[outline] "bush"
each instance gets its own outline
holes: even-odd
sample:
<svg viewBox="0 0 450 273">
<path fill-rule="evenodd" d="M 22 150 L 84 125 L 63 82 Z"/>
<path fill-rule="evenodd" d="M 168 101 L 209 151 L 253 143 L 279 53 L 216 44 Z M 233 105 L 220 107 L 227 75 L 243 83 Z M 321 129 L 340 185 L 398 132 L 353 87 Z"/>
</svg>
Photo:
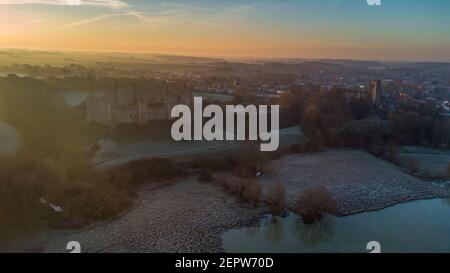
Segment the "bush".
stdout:
<svg viewBox="0 0 450 273">
<path fill-rule="evenodd" d="M 249 181 L 244 190 L 242 194 L 242 200 L 246 202 L 255 206 L 257 206 L 260 201 L 261 197 L 262 188 L 260 182 L 257 180 L 251 180 L 253 181 Z"/>
<path fill-rule="evenodd" d="M 299 154 L 302 153 L 311 153 L 320 152 L 321 150 L 319 146 L 316 143 L 312 142 L 308 142 L 306 143 L 301 145 L 299 144 L 295 144 L 291 145 L 290 150 L 293 153 Z"/>
<path fill-rule="evenodd" d="M 301 148 L 300 144 L 293 144 L 292 146 L 291 144 L 290 151 L 291 153 L 295 153 L 296 154 L 300 153 L 301 149 Z"/>
<path fill-rule="evenodd" d="M 425 117 L 414 111 L 399 110 L 395 112 L 390 112 L 388 118 L 389 122 L 389 126 L 393 134 L 398 139 L 401 144 L 419 144 L 421 140 L 421 131 L 427 126 L 426 124 L 427 122 Z"/>
<path fill-rule="evenodd" d="M 89 158 L 94 158 L 94 157 L 101 148 L 99 143 L 98 145 L 97 141 L 96 143 L 95 143 L 89 147 L 87 154 Z"/>
<path fill-rule="evenodd" d="M 295 210 L 297 214 L 301 216 L 304 223 L 309 224 L 321 220 L 323 216 L 328 215 L 326 214 L 336 213 L 337 209 L 337 204 L 333 197 L 325 186 L 322 185 L 317 187 L 309 189 L 305 191 L 297 202 L 295 206 Z"/>
<path fill-rule="evenodd" d="M 219 157 L 205 158 L 203 161 L 203 167 L 209 169 L 207 170 L 215 171 L 229 168 L 233 166 L 235 164 L 233 160 L 230 156 L 225 156 L 223 157 Z"/>
<path fill-rule="evenodd" d="M 419 160 L 414 158 L 411 158 L 407 160 L 407 168 L 409 169 L 411 173 L 419 173 L 420 169 L 420 162 Z"/>
<path fill-rule="evenodd" d="M 450 163 L 448 163 L 446 173 L 447 177 L 450 178 Z"/>
<path fill-rule="evenodd" d="M 354 119 L 359 120 L 363 119 L 370 115 L 371 113 L 372 108 L 372 104 L 370 100 L 359 98 L 354 98 L 350 100 L 349 107 L 352 115 Z"/>
<path fill-rule="evenodd" d="M 264 167 L 268 159 L 267 156 L 269 155 L 260 151 L 260 148 L 258 144 L 254 142 L 243 142 L 236 150 L 234 155 L 234 159 L 237 166 L 233 170 L 233 175 L 237 176 L 242 178 L 251 179 L 255 178 L 258 172 L 264 172 Z"/>
<path fill-rule="evenodd" d="M 269 191 L 267 201 L 271 213 L 275 215 L 280 214 L 284 211 L 285 205 L 286 194 L 285 189 L 283 183 L 279 182 L 272 185 L 269 189 Z"/>
<path fill-rule="evenodd" d="M 257 168 L 255 166 L 243 165 L 242 164 L 233 168 L 232 174 L 235 176 L 245 179 L 251 179 L 255 178 L 258 172 Z"/>
<path fill-rule="evenodd" d="M 241 198 L 243 192 L 246 186 L 245 180 L 240 178 L 237 178 L 233 176 L 230 176 L 225 182 L 224 186 L 225 190 L 231 194 L 235 195 L 236 197 Z"/>
<path fill-rule="evenodd" d="M 199 181 L 203 183 L 208 183 L 213 181 L 213 178 L 211 172 L 209 170 L 203 169 L 200 173 L 200 174 L 198 178 Z"/>
<path fill-rule="evenodd" d="M 2 180 L 0 184 L 0 237 L 7 237 L 13 232 L 19 235 L 32 232 L 49 224 L 63 220 L 68 221 L 89 221 L 99 219 L 107 219 L 115 216 L 131 205 L 130 190 L 130 177 L 127 173 L 119 171 L 111 171 L 103 173 L 92 168 L 87 164 L 83 164 L 80 158 L 71 158 L 57 161 L 24 151 L 16 155 L 5 158 L 0 158 L 0 176 Z M 40 201 L 42 197 L 50 203 L 62 208 L 63 212 L 57 213 L 50 208 L 48 204 L 42 204 Z"/>
<path fill-rule="evenodd" d="M 386 156 L 388 161 L 395 162 L 397 161 L 399 152 L 399 147 L 397 142 L 393 141 L 389 141 L 386 147 Z"/>
<path fill-rule="evenodd" d="M 255 179 L 245 179 L 233 176 L 234 175 L 225 174 L 227 175 L 216 175 L 213 180 L 217 181 L 220 185 L 222 185 L 225 191 L 230 194 L 245 202 L 252 204 L 256 206 L 260 202 L 261 198 L 262 189 L 261 185 L 259 181 Z"/>
<path fill-rule="evenodd" d="M 174 163 L 172 160 L 163 158 L 154 158 L 150 159 L 129 162 L 124 166 L 123 166 L 118 169 L 127 173 L 131 174 L 131 179 L 132 183 L 141 183 L 150 180 L 168 180 L 173 179 L 182 175 L 183 174 L 183 170 L 179 165 Z"/>
</svg>

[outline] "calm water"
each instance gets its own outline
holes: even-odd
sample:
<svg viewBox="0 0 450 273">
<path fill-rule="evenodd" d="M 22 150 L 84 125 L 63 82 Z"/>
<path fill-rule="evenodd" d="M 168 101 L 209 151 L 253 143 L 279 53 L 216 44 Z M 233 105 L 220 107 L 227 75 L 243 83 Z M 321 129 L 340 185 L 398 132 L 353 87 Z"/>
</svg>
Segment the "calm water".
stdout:
<svg viewBox="0 0 450 273">
<path fill-rule="evenodd" d="M 292 213 L 287 217 L 283 218 L 268 216 L 262 218 L 258 226 L 232 230 L 222 236 L 224 248 L 227 252 L 279 252 L 283 253 L 302 252 L 368 252 L 365 247 L 369 241 L 380 241 L 382 252 L 450 252 L 450 199 L 434 199 L 401 204 L 378 211 L 364 213 L 346 217 L 331 217 L 322 223 L 308 226 L 303 224 L 296 215 Z"/>
</svg>

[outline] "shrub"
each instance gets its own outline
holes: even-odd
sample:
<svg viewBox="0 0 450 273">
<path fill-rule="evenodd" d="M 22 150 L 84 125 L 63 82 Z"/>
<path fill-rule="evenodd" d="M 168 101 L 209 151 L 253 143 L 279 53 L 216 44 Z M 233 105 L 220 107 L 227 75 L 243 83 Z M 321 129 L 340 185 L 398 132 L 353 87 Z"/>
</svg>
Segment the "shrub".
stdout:
<svg viewBox="0 0 450 273">
<path fill-rule="evenodd" d="M 410 171 L 410 172 L 415 173 L 419 173 L 420 169 L 420 162 L 419 160 L 414 158 L 411 158 L 407 160 L 407 166 Z"/>
<path fill-rule="evenodd" d="M 316 143 L 312 142 L 308 142 L 304 144 L 295 144 L 291 145 L 290 150 L 293 153 L 299 154 L 300 153 L 311 153 L 320 152 L 321 150 L 319 146 Z"/>
<path fill-rule="evenodd" d="M 238 178 L 231 176 L 225 181 L 225 190 L 231 194 L 235 195 L 236 197 L 241 198 L 243 192 L 245 188 L 246 184 L 244 179 Z"/>
<path fill-rule="evenodd" d="M 450 163 L 448 163 L 446 173 L 447 177 L 450 178 Z"/>
<path fill-rule="evenodd" d="M 333 197 L 325 186 L 322 185 L 317 187 L 306 190 L 301 196 L 297 202 L 294 209 L 297 214 L 301 216 L 304 223 L 309 224 L 322 219 L 325 214 L 336 213 L 337 209 L 337 204 Z"/>
<path fill-rule="evenodd" d="M 370 115 L 371 113 L 372 107 L 371 101 L 366 99 L 358 98 L 354 98 L 350 100 L 349 107 L 352 115 L 354 119 L 359 120 L 363 119 Z"/>
<path fill-rule="evenodd" d="M 163 158 L 154 158 L 150 159 L 129 162 L 124 166 L 120 167 L 119 170 L 132 174 L 131 179 L 132 183 L 139 183 L 150 180 L 169 180 L 178 177 L 183 174 L 183 169 L 179 165 L 175 164 L 172 160 Z"/>
<path fill-rule="evenodd" d="M 213 181 L 213 179 L 212 175 L 210 171 L 206 169 L 203 169 L 200 173 L 198 179 L 200 182 L 204 183 L 208 183 Z"/>
<path fill-rule="evenodd" d="M 258 180 L 253 180 L 249 181 L 244 190 L 242 194 L 242 200 L 246 202 L 255 205 L 253 206 L 257 206 L 259 202 L 260 202 L 262 189 L 261 184 Z"/>
<path fill-rule="evenodd" d="M 398 143 L 394 141 L 389 141 L 386 147 L 387 159 L 388 160 L 392 162 L 396 162 L 398 158 L 399 148 Z"/>
<path fill-rule="evenodd" d="M 386 157 L 386 153 L 387 153 L 386 149 L 387 149 L 385 145 L 377 144 L 369 144 L 368 146 L 367 144 L 366 150 L 371 154 L 377 157 Z"/>
<path fill-rule="evenodd" d="M 301 149 L 301 148 L 300 144 L 292 144 L 290 148 L 290 152 L 293 153 L 297 154 L 300 153 Z"/>
<path fill-rule="evenodd" d="M 226 169 L 233 167 L 236 163 L 231 156 L 227 155 L 228 156 L 210 157 L 205 157 L 197 158 L 193 160 L 186 161 L 182 163 L 182 166 L 189 169 L 206 169 L 212 171 L 214 171 Z"/>
<path fill-rule="evenodd" d="M 225 174 L 227 175 L 216 175 L 213 180 L 217 181 L 220 185 L 222 185 L 225 191 L 243 201 L 254 205 L 258 204 L 261 198 L 262 187 L 259 181 L 255 179 L 245 179 L 233 176 L 234 175 Z"/>
<path fill-rule="evenodd" d="M 97 142 L 95 143 L 89 147 L 88 151 L 87 153 L 89 158 L 93 158 L 97 153 L 100 149 L 101 148 L 99 144 Z"/>
<path fill-rule="evenodd" d="M 219 157 L 205 158 L 203 161 L 203 167 L 209 169 L 207 170 L 215 171 L 232 167 L 235 164 L 230 156 L 222 156 L 224 157 Z"/>
<path fill-rule="evenodd" d="M 251 179 L 255 178 L 258 172 L 257 168 L 255 166 L 247 165 L 240 164 L 234 168 L 232 172 L 234 176 L 235 176 L 246 179 Z"/>
<path fill-rule="evenodd" d="M 390 112 L 388 118 L 390 128 L 393 135 L 395 135 L 401 144 L 416 144 L 420 143 L 421 132 L 422 128 L 426 125 L 426 118 L 415 111 L 411 111 L 399 110 L 400 111 Z"/>
<path fill-rule="evenodd" d="M 34 231 L 50 223 L 56 223 L 62 220 L 72 222 L 88 221 L 98 219 L 107 219 L 115 216 L 125 209 L 131 204 L 130 191 L 130 176 L 126 172 L 113 170 L 105 173 L 95 170 L 87 164 L 83 164 L 81 159 L 71 157 L 67 159 L 56 160 L 40 156 L 33 153 L 24 151 L 16 155 L 5 158 L 0 158 L 0 176 L 2 180 L 0 184 L 0 237 L 9 236 L 11 231 L 18 235 Z M 42 197 L 50 203 L 62 208 L 64 212 L 56 213 L 47 205 L 40 202 Z"/>
<path fill-rule="evenodd" d="M 269 208 L 272 214 L 280 214 L 283 212 L 285 205 L 286 194 L 285 189 L 283 183 L 279 182 L 272 185 L 269 189 L 269 194 L 268 192 L 267 202 L 269 206 Z"/>
<path fill-rule="evenodd" d="M 267 157 L 268 155 L 260 151 L 260 148 L 258 144 L 254 142 L 243 142 L 235 152 L 234 157 L 237 166 L 233 170 L 233 175 L 243 178 L 251 179 L 255 178 L 258 172 L 262 172 L 266 162 L 268 159 Z"/>
</svg>

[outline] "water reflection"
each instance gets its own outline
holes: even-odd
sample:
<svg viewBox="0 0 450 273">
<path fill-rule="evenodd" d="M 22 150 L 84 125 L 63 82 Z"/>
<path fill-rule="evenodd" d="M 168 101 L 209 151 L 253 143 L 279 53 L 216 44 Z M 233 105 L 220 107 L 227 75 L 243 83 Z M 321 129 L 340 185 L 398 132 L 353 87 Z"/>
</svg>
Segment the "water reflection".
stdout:
<svg viewBox="0 0 450 273">
<path fill-rule="evenodd" d="M 299 219 L 293 221 L 293 228 L 297 238 L 304 243 L 305 246 L 312 247 L 316 246 L 320 243 L 332 241 L 334 234 L 333 228 L 334 222 L 331 217 L 326 217 L 322 221 L 314 223 L 310 225 L 306 225 Z"/>
<path fill-rule="evenodd" d="M 265 216 L 259 221 L 259 225 L 247 228 L 231 230 L 222 235 L 223 246 L 226 252 L 292 253 L 311 252 L 315 253 L 320 252 L 330 253 L 337 252 L 368 252 L 366 248 L 367 243 L 371 241 L 377 241 L 381 243 L 383 252 L 450 252 L 450 199 L 432 199 L 401 204 L 382 210 L 357 214 L 352 216 L 342 217 L 331 217 L 313 225 L 305 225 L 298 216 L 292 213 L 285 218 Z"/>
<path fill-rule="evenodd" d="M 450 207 L 450 198 L 446 199 L 444 199 L 442 200 L 443 204 L 444 204 Z"/>
<path fill-rule="evenodd" d="M 284 222 L 278 217 L 269 217 L 270 221 L 266 233 L 266 237 L 269 242 L 274 243 L 279 243 L 283 236 Z"/>
<path fill-rule="evenodd" d="M 249 238 L 254 238 L 259 232 L 260 228 L 260 224 L 259 223 L 255 226 L 253 226 L 246 229 L 246 233 Z"/>
</svg>

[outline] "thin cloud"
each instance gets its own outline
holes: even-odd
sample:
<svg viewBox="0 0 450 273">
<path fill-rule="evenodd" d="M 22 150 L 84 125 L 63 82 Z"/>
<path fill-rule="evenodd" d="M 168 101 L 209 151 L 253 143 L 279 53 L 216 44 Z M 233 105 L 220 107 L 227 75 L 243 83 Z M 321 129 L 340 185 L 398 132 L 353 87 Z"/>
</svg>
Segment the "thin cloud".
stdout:
<svg viewBox="0 0 450 273">
<path fill-rule="evenodd" d="M 100 15 L 90 18 L 66 24 L 61 27 L 62 28 L 68 28 L 75 27 L 88 24 L 95 22 L 104 20 L 115 17 L 123 16 L 134 17 L 138 19 L 147 24 L 153 24 L 154 22 L 152 17 L 149 17 L 145 16 L 146 12 L 142 12 L 130 11 L 131 12 L 121 13 L 113 13 Z"/>
<path fill-rule="evenodd" d="M 60 27 L 63 28 L 68 28 L 80 26 L 116 17 L 123 16 L 133 17 L 148 25 L 154 26 L 156 22 L 161 22 L 169 17 L 182 19 L 183 18 L 188 19 L 192 21 L 198 19 L 205 18 L 210 20 L 213 19 L 226 19 L 226 18 L 235 20 L 250 13 L 263 6 L 274 1 L 264 1 L 262 2 L 255 2 L 245 5 L 233 5 L 224 9 L 208 8 L 192 5 L 176 3 L 169 3 L 165 2 L 154 6 L 149 11 L 137 11 L 133 10 L 126 12 L 122 12 L 105 14 L 65 24 Z M 90 0 L 90 2 L 98 2 L 96 1 Z M 77 0 L 69 0 L 73 2 Z M 82 3 L 88 2 L 86 0 Z"/>
<path fill-rule="evenodd" d="M 112 13 L 110 14 L 105 14 L 82 20 L 81 20 L 63 25 L 61 28 L 67 28 L 79 26 L 95 22 L 103 20 L 114 17 L 126 15 L 122 13 Z"/>
<path fill-rule="evenodd" d="M 105 7 L 112 8 L 116 9 L 129 7 L 129 4 L 127 2 L 120 0 L 1 0 L 0 5 L 26 5 L 39 4 L 43 5 L 66 6 L 90 6 Z"/>
<path fill-rule="evenodd" d="M 128 13 L 125 15 L 132 16 L 133 16 L 142 21 L 148 24 L 153 24 L 153 21 L 152 20 L 148 18 L 144 15 L 146 13 L 135 12 L 137 11 L 132 11 Z"/>
</svg>

